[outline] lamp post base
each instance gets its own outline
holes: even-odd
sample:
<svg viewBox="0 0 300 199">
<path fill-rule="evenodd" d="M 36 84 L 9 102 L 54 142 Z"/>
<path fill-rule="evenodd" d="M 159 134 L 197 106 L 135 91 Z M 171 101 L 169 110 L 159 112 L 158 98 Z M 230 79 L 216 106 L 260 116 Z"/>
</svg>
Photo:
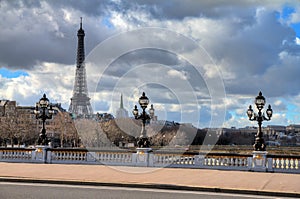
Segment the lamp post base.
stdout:
<svg viewBox="0 0 300 199">
<path fill-rule="evenodd" d="M 140 148 L 149 148 L 150 146 L 150 142 L 148 138 L 146 137 L 140 137 L 137 143 L 139 149 Z"/>
<path fill-rule="evenodd" d="M 255 141 L 255 145 L 254 143 L 253 147 L 255 151 L 266 151 L 266 146 L 263 138 L 259 137 L 256 137 Z"/>
<path fill-rule="evenodd" d="M 47 150 L 52 147 L 42 145 L 39 145 L 35 146 L 35 148 L 37 150 L 34 151 L 35 155 L 34 158 L 35 156 L 35 161 L 45 163 L 47 162 Z"/>
<path fill-rule="evenodd" d="M 149 165 L 153 165 L 153 159 L 149 158 L 152 152 L 152 148 L 137 148 L 136 159 L 137 166 L 148 167 Z M 151 160 L 152 160 L 152 162 L 150 162 Z"/>
<path fill-rule="evenodd" d="M 267 153 L 269 152 L 265 151 L 253 151 L 252 167 L 252 171 L 259 171 L 263 172 L 267 171 Z"/>
</svg>

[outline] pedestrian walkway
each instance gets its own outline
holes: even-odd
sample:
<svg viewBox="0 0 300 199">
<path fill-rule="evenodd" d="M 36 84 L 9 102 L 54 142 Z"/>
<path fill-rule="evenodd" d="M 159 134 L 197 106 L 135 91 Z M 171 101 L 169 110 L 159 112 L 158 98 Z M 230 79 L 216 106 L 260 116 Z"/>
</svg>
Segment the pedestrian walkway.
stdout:
<svg viewBox="0 0 300 199">
<path fill-rule="evenodd" d="M 192 190 L 218 191 L 225 192 L 248 193 L 257 194 L 271 195 L 300 197 L 300 174 L 267 173 L 261 172 L 249 172 L 216 170 L 198 169 L 167 168 L 128 167 L 97 165 L 81 165 L 59 164 L 39 164 L 17 163 L 0 163 L 0 180 L 4 181 L 8 180 L 15 181 L 31 181 L 44 182 L 78 184 L 112 185 L 136 187 L 165 188 Z"/>
</svg>

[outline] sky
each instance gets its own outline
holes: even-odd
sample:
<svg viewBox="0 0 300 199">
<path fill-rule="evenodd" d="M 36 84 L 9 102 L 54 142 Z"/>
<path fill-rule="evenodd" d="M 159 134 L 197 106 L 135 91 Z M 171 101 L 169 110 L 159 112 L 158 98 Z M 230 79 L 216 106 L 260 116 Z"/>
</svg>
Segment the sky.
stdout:
<svg viewBox="0 0 300 199">
<path fill-rule="evenodd" d="M 120 95 L 123 94 L 124 106 L 130 113 L 144 91 L 154 106 L 158 119 L 192 124 L 200 128 L 211 127 L 234 127 L 256 126 L 257 124 L 248 120 L 246 113 L 249 105 L 254 106 L 254 99 L 261 90 L 274 113 L 271 121 L 264 122 L 264 126 L 271 125 L 279 125 L 300 124 L 300 3 L 296 0 L 269 0 L 261 1 L 251 0 L 237 1 L 233 0 L 207 1 L 182 0 L 164 1 L 158 0 L 104 1 L 100 0 L 86 1 L 82 0 L 40 1 L 0 0 L 0 99 L 16 100 L 19 105 L 34 105 L 45 92 L 52 103 L 61 103 L 63 107 L 68 110 L 74 85 L 77 41 L 77 31 L 82 16 L 85 33 L 85 47 L 88 90 L 94 112 L 107 112 L 115 115 L 120 103 Z"/>
</svg>

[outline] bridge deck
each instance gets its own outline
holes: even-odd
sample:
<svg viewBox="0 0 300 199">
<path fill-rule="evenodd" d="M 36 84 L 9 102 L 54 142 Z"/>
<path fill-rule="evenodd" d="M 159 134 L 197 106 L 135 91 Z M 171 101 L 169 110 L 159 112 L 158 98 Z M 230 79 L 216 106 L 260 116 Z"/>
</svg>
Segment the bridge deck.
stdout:
<svg viewBox="0 0 300 199">
<path fill-rule="evenodd" d="M 184 187 L 192 190 L 194 188 L 195 190 L 208 189 L 218 191 L 227 190 L 231 191 L 246 192 L 269 193 L 272 195 L 279 193 L 279 195 L 288 194 L 295 194 L 300 197 L 300 174 L 268 173 L 260 172 L 226 171 L 217 170 L 197 169 L 169 168 L 157 168 L 135 167 L 113 166 L 93 165 L 38 164 L 18 163 L 0 163 L 0 180 L 8 179 L 27 180 L 37 180 L 75 182 L 85 182 L 111 184 L 128 185 L 132 186 L 136 185 L 163 187 L 163 185 L 170 185 L 176 188 Z"/>
</svg>

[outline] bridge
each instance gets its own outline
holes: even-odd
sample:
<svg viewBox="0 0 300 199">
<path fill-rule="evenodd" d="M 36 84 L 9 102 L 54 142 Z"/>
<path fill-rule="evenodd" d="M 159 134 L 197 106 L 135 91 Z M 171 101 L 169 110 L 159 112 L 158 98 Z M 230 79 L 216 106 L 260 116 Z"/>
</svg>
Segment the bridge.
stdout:
<svg viewBox="0 0 300 199">
<path fill-rule="evenodd" d="M 0 181 L 48 183 L 112 186 L 152 188 L 166 189 L 222 192 L 227 193 L 240 193 L 255 194 L 273 196 L 279 196 L 300 197 L 300 156 L 280 155 L 266 155 L 266 161 L 261 157 L 254 157 L 250 155 L 222 153 L 197 153 L 187 152 L 181 153 L 173 151 L 155 151 L 151 152 L 120 150 L 89 150 L 81 148 L 71 149 L 57 148 L 57 149 L 42 146 L 34 148 L 0 148 Z M 262 163 L 259 168 L 254 161 Z"/>
<path fill-rule="evenodd" d="M 143 167 L 161 167 L 178 168 L 213 169 L 239 171 L 262 171 L 269 172 L 292 173 L 300 174 L 300 156 L 292 155 L 276 155 L 256 156 L 256 160 L 253 155 L 249 154 L 221 153 L 197 153 L 193 152 L 159 151 L 152 152 L 121 150 L 122 149 L 114 150 L 90 150 L 82 148 L 67 149 L 63 148 L 50 148 L 41 146 L 34 148 L 0 148 L 0 162 L 40 163 L 57 164 L 82 164 L 101 165 L 120 166 Z"/>
</svg>

